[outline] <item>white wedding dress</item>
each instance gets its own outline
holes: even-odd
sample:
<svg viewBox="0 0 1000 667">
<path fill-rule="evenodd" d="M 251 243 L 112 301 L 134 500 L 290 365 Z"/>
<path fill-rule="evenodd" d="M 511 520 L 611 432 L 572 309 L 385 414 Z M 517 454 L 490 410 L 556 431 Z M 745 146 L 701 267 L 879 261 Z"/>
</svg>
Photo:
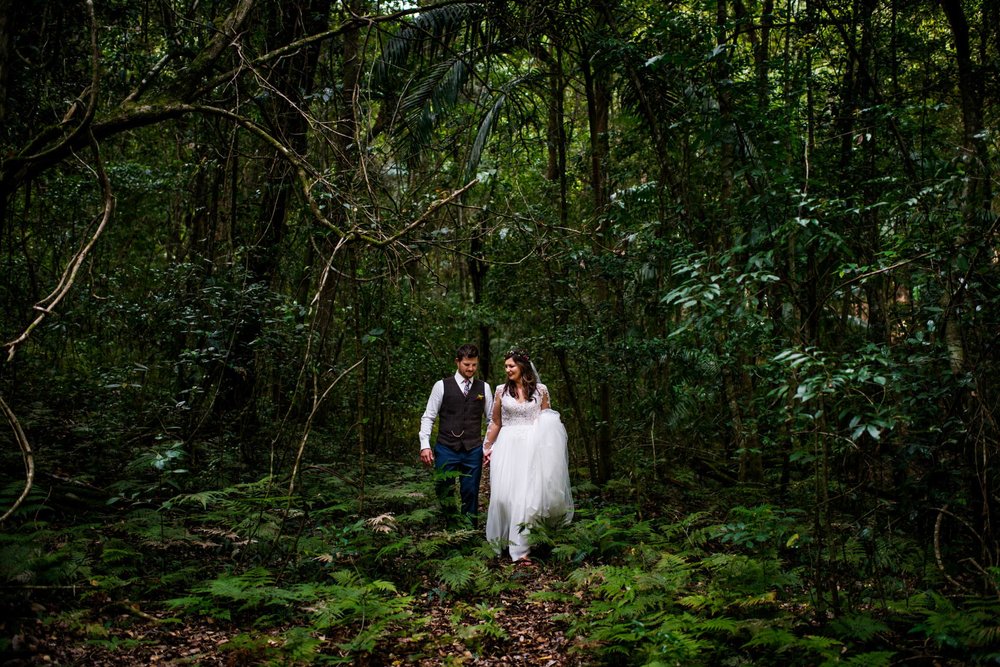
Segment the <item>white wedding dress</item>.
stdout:
<svg viewBox="0 0 1000 667">
<path fill-rule="evenodd" d="M 503 386 L 497 389 L 495 400 L 501 404 L 500 431 L 494 444 L 490 464 L 490 500 L 486 528 L 486 538 L 500 549 L 508 546 L 512 561 L 523 558 L 529 553 L 528 536 L 530 525 L 544 520 L 570 522 L 574 513 L 568 470 L 567 434 L 557 412 L 549 409 L 542 410 L 543 397 L 549 396 L 545 385 L 538 384 L 533 399 L 523 402 L 506 393 Z"/>
</svg>

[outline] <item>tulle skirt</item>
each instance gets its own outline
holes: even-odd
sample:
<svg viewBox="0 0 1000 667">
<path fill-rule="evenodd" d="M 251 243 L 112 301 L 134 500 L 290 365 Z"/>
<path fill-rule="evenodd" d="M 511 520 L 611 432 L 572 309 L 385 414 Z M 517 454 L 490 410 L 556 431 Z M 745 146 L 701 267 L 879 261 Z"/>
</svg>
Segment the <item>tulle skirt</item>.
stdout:
<svg viewBox="0 0 1000 667">
<path fill-rule="evenodd" d="M 567 432 L 556 411 L 543 410 L 534 424 L 503 426 L 495 443 L 490 464 L 490 501 L 486 527 L 486 538 L 500 548 L 508 546 L 512 560 L 518 560 L 528 554 L 528 535 L 532 524 L 542 521 L 569 522 L 573 515 L 573 504 L 568 471 Z"/>
</svg>

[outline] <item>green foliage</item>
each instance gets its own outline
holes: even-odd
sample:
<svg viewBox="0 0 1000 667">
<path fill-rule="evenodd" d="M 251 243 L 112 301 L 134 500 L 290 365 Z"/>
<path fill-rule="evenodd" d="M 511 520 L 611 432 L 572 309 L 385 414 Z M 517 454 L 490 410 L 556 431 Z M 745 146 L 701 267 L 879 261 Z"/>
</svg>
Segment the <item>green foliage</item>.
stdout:
<svg viewBox="0 0 1000 667">
<path fill-rule="evenodd" d="M 791 547 L 800 540 L 800 534 L 794 531 L 800 526 L 802 512 L 797 510 L 786 511 L 766 504 L 752 508 L 738 506 L 730 509 L 727 523 L 718 526 L 712 529 L 713 537 L 723 543 L 745 548 L 752 552 L 762 551 L 774 555 L 780 547 Z"/>
<path fill-rule="evenodd" d="M 438 576 L 442 584 L 446 586 L 455 593 L 460 593 L 470 590 L 473 584 L 478 584 L 480 578 L 488 572 L 486 565 L 481 561 L 461 556 L 455 556 L 441 562 L 438 571 Z"/>
<path fill-rule="evenodd" d="M 490 642 L 500 642 L 509 639 L 509 634 L 497 620 L 499 614 L 503 613 L 502 608 L 498 608 L 486 603 L 479 603 L 473 606 L 457 602 L 448 618 L 456 637 L 471 651 L 476 654 L 482 654 L 486 645 Z"/>
<path fill-rule="evenodd" d="M 926 639 L 944 650 L 958 650 L 979 662 L 988 663 L 997 661 L 1000 657 L 996 650 L 1000 636 L 1000 602 L 995 598 L 970 598 L 960 606 L 936 592 L 927 592 L 910 601 L 919 621 L 912 626 L 910 632 Z"/>
<path fill-rule="evenodd" d="M 258 567 L 239 574 L 227 573 L 194 587 L 190 596 L 168 600 L 168 606 L 181 611 L 226 620 L 235 620 L 253 615 L 255 625 L 266 626 L 289 619 L 301 607 L 308 612 L 309 626 L 314 633 L 327 633 L 343 629 L 348 632 L 340 648 L 350 654 L 371 652 L 379 641 L 388 639 L 410 619 L 412 598 L 398 594 L 393 583 L 382 580 L 367 581 L 356 573 L 341 570 L 330 573 L 331 583 L 310 582 L 284 587 L 279 585 L 273 575 L 266 568 Z M 310 654 L 319 644 L 300 632 L 293 632 L 287 638 L 287 649 L 294 654 Z M 239 641 L 233 649 L 246 648 Z"/>
<path fill-rule="evenodd" d="M 229 645 L 231 662 L 378 662 L 394 635 L 423 636 L 422 604 L 450 605 L 452 630 L 469 651 L 484 653 L 508 641 L 502 593 L 520 593 L 532 575 L 498 566 L 479 531 L 442 529 L 429 475 L 412 462 L 420 414 L 432 381 L 452 372 L 451 351 L 463 341 L 481 344 L 486 379 L 500 380 L 498 351 L 528 346 L 567 425 L 578 512 L 570 526 L 533 526 L 531 543 L 553 588 L 537 595 L 573 609 L 558 622 L 572 631 L 582 655 L 609 663 L 762 664 L 997 662 L 996 601 L 956 590 L 997 591 L 998 412 L 996 182 L 995 2 L 857 4 L 743 3 L 453 3 L 376 18 L 391 5 L 360 4 L 361 22 L 299 2 L 248 14 L 216 51 L 231 3 L 189 3 L 180 15 L 159 3 L 97 2 L 98 82 L 92 88 L 86 3 L 7 2 L 0 133 L 0 344 L 44 316 L 23 345 L 4 349 L 0 389 L 34 446 L 35 486 L 0 534 L 0 577 L 14 601 L 61 607 L 141 599 L 191 616 L 255 627 Z M 108 651 L 129 647 L 103 620 L 73 608 L 63 620 Z M 25 487 L 21 452 L 0 448 L 0 505 L 10 507 Z M 115 214 L 84 263 L 71 270 L 102 209 L 101 170 L 109 177 Z M 475 176 L 480 182 L 444 206 L 433 205 Z M 69 277 L 74 287 L 55 305 L 45 297 Z"/>
<path fill-rule="evenodd" d="M 386 640 L 407 627 L 404 623 L 410 619 L 412 598 L 398 594 L 394 585 L 386 581 L 365 581 L 354 573 L 340 571 L 333 574 L 334 584 L 322 586 L 314 590 L 307 586 L 296 587 L 299 600 L 315 599 L 315 606 L 311 613 L 312 625 L 319 630 L 327 630 L 339 627 L 348 627 L 358 632 L 339 645 L 348 654 L 372 652 L 378 642 Z M 312 598 L 303 597 L 306 591 Z"/>
<path fill-rule="evenodd" d="M 630 531 L 623 527 L 623 517 L 613 511 L 588 516 L 583 512 L 576 514 L 575 519 L 566 530 L 542 525 L 532 532 L 531 542 L 543 545 L 551 545 L 554 556 L 562 560 L 578 563 L 590 557 L 606 557 L 613 556 L 629 548 L 633 543 L 629 541 L 630 532 L 634 535 L 640 533 L 641 527 L 634 528 Z"/>
</svg>

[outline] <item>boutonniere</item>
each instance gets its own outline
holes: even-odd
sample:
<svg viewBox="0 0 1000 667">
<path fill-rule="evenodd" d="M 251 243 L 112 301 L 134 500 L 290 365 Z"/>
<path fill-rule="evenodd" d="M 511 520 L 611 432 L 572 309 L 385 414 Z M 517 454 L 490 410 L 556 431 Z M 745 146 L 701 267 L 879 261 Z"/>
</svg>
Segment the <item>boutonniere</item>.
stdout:
<svg viewBox="0 0 1000 667">
<path fill-rule="evenodd" d="M 476 399 L 477 401 L 481 401 L 484 400 L 484 395 L 482 394 L 477 394 Z"/>
</svg>

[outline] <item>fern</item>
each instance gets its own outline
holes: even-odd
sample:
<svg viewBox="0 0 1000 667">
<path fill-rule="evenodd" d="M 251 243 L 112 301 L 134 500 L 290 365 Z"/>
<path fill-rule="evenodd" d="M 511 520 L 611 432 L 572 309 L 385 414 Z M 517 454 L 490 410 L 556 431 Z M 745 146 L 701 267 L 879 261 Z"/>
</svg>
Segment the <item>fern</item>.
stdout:
<svg viewBox="0 0 1000 667">
<path fill-rule="evenodd" d="M 503 613 L 503 609 L 482 603 L 472 606 L 462 603 L 456 603 L 449 618 L 454 633 L 473 653 L 483 654 L 488 642 L 508 639 L 509 635 L 497 619 Z"/>
<path fill-rule="evenodd" d="M 319 654 L 318 649 L 323 645 L 324 641 L 314 636 L 305 628 L 294 627 L 284 633 L 283 657 L 286 664 L 310 664 L 317 661 Z"/>
<path fill-rule="evenodd" d="M 886 624 L 866 614 L 858 613 L 856 614 L 848 614 L 838 618 L 831 622 L 830 627 L 838 636 L 866 643 L 878 635 L 890 633 L 890 629 Z"/>
<path fill-rule="evenodd" d="M 600 654 L 643 655 L 645 665 L 659 662 L 689 664 L 696 661 L 709 650 L 720 650 L 722 638 L 734 635 L 742 629 L 742 623 L 735 619 L 721 617 L 703 618 L 686 612 L 677 602 L 679 593 L 689 586 L 695 569 L 685 558 L 664 553 L 651 569 L 641 566 L 622 566 L 582 567 L 570 574 L 569 582 L 590 597 L 585 614 L 570 618 L 571 632 L 587 645 L 596 645 Z"/>
<path fill-rule="evenodd" d="M 232 616 L 230 610 L 220 606 L 211 598 L 206 596 L 192 595 L 169 599 L 165 603 L 168 608 L 177 610 L 183 613 L 209 617 L 221 620 L 231 620 Z"/>
<path fill-rule="evenodd" d="M 415 544 L 417 554 L 426 557 L 435 556 L 446 550 L 451 551 L 460 546 L 472 542 L 479 544 L 481 536 L 476 530 L 458 530 L 454 531 L 445 531 L 433 533 Z"/>
<path fill-rule="evenodd" d="M 211 581 L 196 587 L 195 592 L 208 594 L 217 599 L 239 604 L 238 611 L 255 610 L 263 606 L 281 604 L 285 601 L 280 589 L 274 587 L 274 577 L 269 571 L 262 567 L 257 567 L 241 574 L 225 574 Z"/>
<path fill-rule="evenodd" d="M 896 652 L 890 651 L 873 651 L 850 656 L 845 660 L 839 662 L 857 667 L 888 667 L 895 664 L 895 660 Z"/>
<path fill-rule="evenodd" d="M 480 563 L 472 559 L 466 558 L 462 556 L 455 556 L 442 562 L 438 570 L 438 575 L 441 582 L 457 592 L 464 590 L 473 579 L 474 575 L 480 570 Z"/>
<path fill-rule="evenodd" d="M 794 644 L 795 647 L 831 659 L 835 660 L 841 655 L 843 648 L 843 643 L 836 639 L 817 635 L 807 635 L 797 640 Z"/>
<path fill-rule="evenodd" d="M 438 567 L 438 578 L 444 588 L 454 594 L 480 594 L 490 590 L 500 590 L 494 588 L 496 581 L 495 570 L 489 567 L 483 559 L 475 555 L 469 556 L 457 555 L 442 561 Z"/>
<path fill-rule="evenodd" d="M 26 583 L 32 580 L 35 576 L 32 567 L 33 562 L 40 552 L 39 547 L 26 543 L 14 543 L 0 546 L 0 580 L 7 582 L 12 581 Z"/>
<path fill-rule="evenodd" d="M 579 563 L 589 557 L 597 555 L 605 557 L 623 552 L 641 540 L 634 540 L 631 531 L 621 528 L 622 519 L 608 515 L 599 515 L 592 518 L 585 517 L 574 521 L 565 532 L 560 533 L 559 537 L 561 541 L 553 546 L 553 552 L 559 559 Z"/>
<path fill-rule="evenodd" d="M 211 505 L 217 504 L 226 498 L 228 494 L 228 490 L 210 490 L 193 493 L 181 494 L 173 497 L 163 502 L 162 509 L 171 509 L 189 503 L 197 503 L 201 505 L 203 509 L 207 509 Z"/>
<path fill-rule="evenodd" d="M 780 627 L 767 625 L 761 628 L 754 633 L 751 639 L 744 644 L 746 648 L 763 646 L 776 648 L 782 651 L 795 645 L 798 639 L 792 632 Z"/>
<path fill-rule="evenodd" d="M 408 620 L 411 614 L 412 597 L 398 594 L 393 583 L 379 580 L 368 581 L 353 572 L 340 571 L 333 573 L 334 584 L 315 588 L 308 593 L 315 601 L 309 607 L 313 627 L 320 632 L 339 627 L 349 627 L 357 629 L 357 633 L 349 640 L 340 644 L 344 651 L 367 653 L 372 651 L 380 639 L 384 639 L 392 636 L 391 628 Z"/>
<path fill-rule="evenodd" d="M 928 640 L 943 648 L 961 649 L 971 656 L 982 658 L 988 650 L 994 647 L 1000 635 L 1000 601 L 994 598 L 969 598 L 960 605 L 937 593 L 929 592 L 921 596 L 927 602 L 926 606 L 915 606 L 922 620 L 911 628 L 911 632 L 924 635 Z"/>
<path fill-rule="evenodd" d="M 399 539 L 394 540 L 380 548 L 375 555 L 376 560 L 383 561 L 396 556 L 408 554 L 413 551 L 414 543 L 413 537 L 406 536 Z"/>
</svg>

